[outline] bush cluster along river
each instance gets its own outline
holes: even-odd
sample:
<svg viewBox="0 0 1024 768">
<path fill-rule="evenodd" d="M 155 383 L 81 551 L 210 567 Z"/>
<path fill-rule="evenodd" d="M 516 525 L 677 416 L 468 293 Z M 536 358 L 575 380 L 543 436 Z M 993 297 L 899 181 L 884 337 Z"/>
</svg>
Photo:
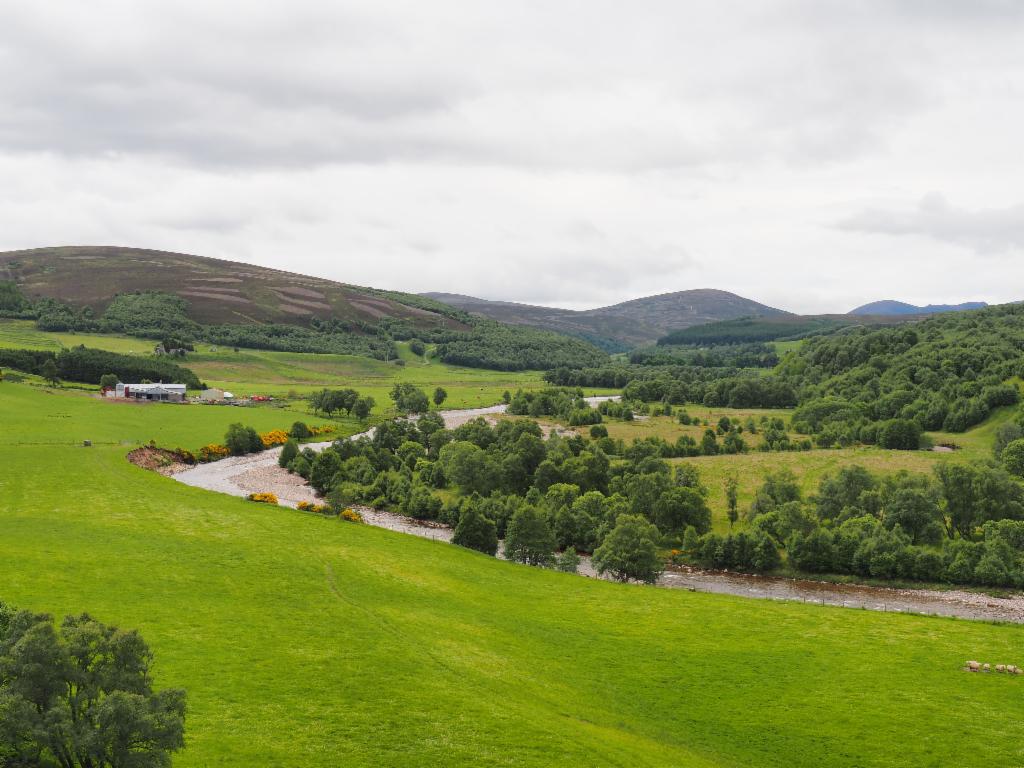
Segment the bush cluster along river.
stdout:
<svg viewBox="0 0 1024 768">
<path fill-rule="evenodd" d="M 1024 596 L 1001 598 L 960 590 L 938 591 L 918 589 L 900 589 L 685 569 L 674 569 L 664 572 L 658 586 L 763 599 L 793 600 L 822 605 L 1024 623 Z M 188 468 L 173 475 L 176 480 L 197 487 L 243 497 L 254 492 L 274 492 L 282 505 L 296 507 L 300 501 L 316 501 L 316 495 L 303 479 L 280 468 L 277 463 L 280 447 L 257 454 L 229 458 Z M 371 525 L 442 541 L 451 541 L 452 529 L 437 523 L 423 523 L 388 511 L 360 508 L 366 522 Z M 447 427 L 453 428 L 477 417 L 503 413 L 507 407 L 503 404 L 490 407 L 440 412 Z M 582 576 L 597 576 L 585 557 L 579 570 Z M 322 450 L 331 442 L 306 444 L 315 450 Z M 592 405 L 601 400 L 614 398 L 588 398 Z M 350 439 L 373 435 L 371 430 Z"/>
</svg>

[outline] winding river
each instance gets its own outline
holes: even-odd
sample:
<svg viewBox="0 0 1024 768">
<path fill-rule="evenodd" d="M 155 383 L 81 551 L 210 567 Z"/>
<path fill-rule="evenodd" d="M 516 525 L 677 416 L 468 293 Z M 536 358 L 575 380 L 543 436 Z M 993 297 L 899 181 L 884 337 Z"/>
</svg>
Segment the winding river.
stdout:
<svg viewBox="0 0 1024 768">
<path fill-rule="evenodd" d="M 698 570 L 673 567 L 664 573 L 658 583 L 662 587 L 764 599 L 796 601 L 828 606 L 1024 623 L 1024 596 L 1001 598 L 960 590 L 900 589 Z M 172 475 L 175 480 L 196 487 L 242 497 L 254 492 L 274 492 L 281 504 L 295 508 L 301 501 L 316 502 L 317 496 L 301 477 L 289 473 L 277 466 L 280 447 L 263 452 L 194 466 Z M 358 507 L 367 524 L 448 543 L 452 536 L 452 528 L 436 523 L 422 522 L 387 511 Z M 505 413 L 507 406 L 501 404 L 489 407 L 439 412 L 449 429 L 473 419 Z M 589 561 L 586 557 L 579 568 L 582 576 L 597 577 Z M 303 445 L 318 451 L 329 446 L 331 441 Z M 586 398 L 591 405 L 616 396 Z M 349 439 L 373 435 L 372 429 Z"/>
</svg>

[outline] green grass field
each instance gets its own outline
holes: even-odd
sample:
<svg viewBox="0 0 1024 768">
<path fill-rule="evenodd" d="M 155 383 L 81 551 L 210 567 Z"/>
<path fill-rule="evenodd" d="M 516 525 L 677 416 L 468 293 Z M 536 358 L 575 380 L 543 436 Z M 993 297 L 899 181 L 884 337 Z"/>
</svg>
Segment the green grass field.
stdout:
<svg viewBox="0 0 1024 768">
<path fill-rule="evenodd" d="M 198 445 L 221 437 L 228 408 L 114 405 L 80 395 L 0 382 L 0 421 L 5 427 L 0 466 L 0 597 L 19 605 L 60 614 L 87 610 L 103 621 L 140 629 L 155 651 L 157 684 L 189 690 L 188 747 L 174 760 L 177 766 L 900 766 L 1009 766 L 1024 761 L 1024 681 L 959 671 L 965 658 L 1024 664 L 1024 628 L 772 602 L 600 582 L 506 563 L 441 543 L 251 503 L 187 487 L 126 463 L 124 442 L 155 437 L 159 442 Z M 73 446 L 85 437 L 110 445 Z"/>
<path fill-rule="evenodd" d="M 13 348 L 47 350 L 57 351 L 62 348 L 83 345 L 88 347 L 126 354 L 150 355 L 156 345 L 155 341 L 119 335 L 107 335 L 83 333 L 66 333 L 46 332 L 36 329 L 34 321 L 0 319 L 0 348 Z"/>
<path fill-rule="evenodd" d="M 860 465 L 877 474 L 884 475 L 904 470 L 914 473 L 932 473 L 936 463 L 947 461 L 965 462 L 991 459 L 995 432 L 1000 425 L 1013 418 L 1017 411 L 1014 407 L 998 408 L 985 422 L 963 433 L 928 433 L 936 443 L 953 443 L 959 448 L 951 453 L 927 451 L 893 451 L 864 446 L 841 449 L 817 449 L 807 452 L 764 453 L 755 451 L 746 454 L 732 456 L 724 455 L 673 460 L 693 462 L 700 470 L 702 479 L 709 489 L 708 503 L 712 510 L 715 531 L 723 532 L 729 529 L 724 484 L 728 475 L 735 475 L 739 483 L 739 506 L 741 513 L 748 508 L 767 473 L 787 468 L 797 477 L 806 498 L 815 492 L 822 478 L 847 466 Z M 730 409 L 716 409 L 716 413 L 728 413 Z M 699 412 L 691 411 L 691 415 L 698 416 Z"/>
<path fill-rule="evenodd" d="M 726 416 L 732 419 L 739 419 L 742 425 L 751 416 L 757 423 L 762 416 L 781 418 L 788 424 L 792 411 L 787 409 L 738 409 L 722 407 L 711 408 L 701 405 L 690 404 L 685 409 L 691 418 L 709 422 L 709 427 L 699 424 L 681 425 L 676 416 L 664 416 L 640 417 L 628 422 L 616 419 L 607 419 L 603 422 L 612 438 L 624 440 L 628 444 L 634 440 L 652 437 L 659 437 L 674 445 L 680 436 L 688 435 L 699 444 L 707 428 L 715 428 L 720 418 Z M 763 434 L 758 423 L 758 431 L 755 435 L 745 431 L 740 435 L 748 447 L 754 449 L 763 444 Z M 790 440 L 798 441 L 805 436 L 790 432 Z M 589 427 L 576 429 L 581 435 L 589 435 Z M 721 444 L 722 437 L 718 436 Z"/>
<path fill-rule="evenodd" d="M 673 463 L 692 462 L 700 471 L 702 480 L 709 488 L 708 503 L 712 510 L 715 531 L 722 532 L 729 530 L 724 484 L 728 476 L 735 475 L 739 483 L 739 506 L 741 513 L 748 508 L 767 473 L 783 469 L 792 470 L 806 496 L 813 495 L 823 477 L 850 465 L 860 465 L 879 475 L 892 474 L 901 470 L 918 473 L 930 473 L 939 461 L 977 461 L 991 458 L 996 429 L 1018 413 L 1015 407 L 999 408 L 982 424 L 964 433 L 928 433 L 936 443 L 952 443 L 959 447 L 954 453 L 923 451 L 892 451 L 869 447 L 857 447 L 842 449 L 816 449 L 806 452 L 762 452 L 755 450 L 762 442 L 761 432 L 754 436 L 744 431 L 742 437 L 752 450 L 747 454 L 674 459 Z M 689 435 L 699 442 L 706 428 L 698 425 L 681 426 L 674 417 L 653 417 L 630 422 L 608 419 L 604 423 L 611 437 L 624 440 L 627 444 L 633 440 L 656 436 L 673 443 L 682 435 Z M 711 408 L 691 404 L 685 407 L 691 417 L 708 421 L 713 427 L 723 415 L 745 422 L 749 415 L 758 420 L 763 415 L 782 418 L 788 423 L 791 411 L 783 409 L 733 409 L 722 407 Z M 589 435 L 589 427 L 575 429 L 581 435 Z M 791 441 L 806 437 L 790 431 Z"/>
<path fill-rule="evenodd" d="M 765 476 L 770 472 L 787 469 L 794 473 L 806 497 L 814 494 L 822 478 L 847 466 L 860 465 L 877 474 L 890 474 L 903 470 L 920 473 L 930 473 L 937 462 L 956 460 L 956 455 L 921 451 L 892 451 L 869 447 L 841 449 L 817 449 L 807 452 L 752 452 L 740 455 L 723 455 L 671 460 L 673 463 L 691 462 L 699 469 L 702 481 L 709 488 L 708 503 L 712 510 L 714 529 L 719 532 L 728 531 L 727 505 L 724 488 L 726 478 L 733 474 L 738 480 L 740 518 L 753 501 L 756 490 L 763 484 Z"/>
<path fill-rule="evenodd" d="M 453 366 L 434 361 L 426 363 L 412 355 L 404 343 L 398 346 L 406 363 L 402 366 L 358 356 L 242 350 L 236 352 L 222 347 L 211 353 L 202 348 L 182 363 L 196 372 L 199 377 L 210 385 L 227 389 L 237 394 L 301 395 L 325 387 L 351 387 L 374 397 L 380 405 L 386 403 L 391 386 L 396 382 L 410 382 L 431 394 L 436 386 L 443 386 L 450 395 L 444 406 L 454 408 L 481 406 L 499 402 L 504 391 L 544 386 L 539 372 L 502 372 Z"/>
<path fill-rule="evenodd" d="M 425 360 L 411 352 L 407 343 L 397 344 L 403 366 L 363 357 L 347 355 L 296 353 L 216 347 L 203 343 L 180 364 L 194 371 L 208 385 L 225 389 L 238 396 L 257 394 L 280 396 L 301 396 L 326 387 L 351 387 L 375 398 L 378 405 L 374 413 L 381 416 L 390 415 L 388 393 L 394 382 L 410 382 L 432 394 L 436 386 L 443 386 L 449 394 L 444 408 L 460 408 L 484 406 L 499 402 L 504 392 L 545 386 L 539 372 L 502 372 L 447 365 L 432 358 Z M 49 333 L 37 330 L 31 321 L 0 320 L 0 347 L 53 350 L 83 344 L 90 347 L 128 354 L 151 355 L 154 341 L 114 335 Z M 594 389 L 590 394 L 606 394 L 613 390 Z"/>
<path fill-rule="evenodd" d="M 137 445 L 153 440 L 162 447 L 195 449 L 208 442 L 221 442 L 229 424 L 239 422 L 263 432 L 273 429 L 288 429 L 298 419 L 313 424 L 332 424 L 338 428 L 337 434 L 353 434 L 365 428 L 355 419 L 321 419 L 298 407 L 237 407 L 208 405 L 140 404 L 101 399 L 90 393 L 56 390 L 0 382 L 1 389 L 4 439 L 13 444 L 42 444 L 81 445 L 85 439 L 97 444 Z"/>
</svg>

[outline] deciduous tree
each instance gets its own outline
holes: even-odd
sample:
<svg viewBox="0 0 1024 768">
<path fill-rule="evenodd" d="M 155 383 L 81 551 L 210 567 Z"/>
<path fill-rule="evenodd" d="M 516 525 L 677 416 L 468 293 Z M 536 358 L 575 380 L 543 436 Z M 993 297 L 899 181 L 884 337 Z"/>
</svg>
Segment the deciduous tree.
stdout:
<svg viewBox="0 0 1024 768">
<path fill-rule="evenodd" d="M 663 564 L 658 556 L 657 547 L 659 536 L 657 528 L 640 515 L 620 515 L 615 526 L 602 543 L 594 552 L 593 562 L 599 573 L 611 573 L 616 580 L 623 581 L 633 579 L 654 584 L 663 569 Z"/>
<path fill-rule="evenodd" d="M 51 768 L 125 768 L 170 766 L 170 755 L 184 746 L 185 692 L 176 688 L 154 692 L 150 672 L 152 653 L 137 632 L 108 627 L 85 614 L 66 618 L 57 629 L 48 615 L 13 611 L 0 602 L 0 765 Z"/>
</svg>

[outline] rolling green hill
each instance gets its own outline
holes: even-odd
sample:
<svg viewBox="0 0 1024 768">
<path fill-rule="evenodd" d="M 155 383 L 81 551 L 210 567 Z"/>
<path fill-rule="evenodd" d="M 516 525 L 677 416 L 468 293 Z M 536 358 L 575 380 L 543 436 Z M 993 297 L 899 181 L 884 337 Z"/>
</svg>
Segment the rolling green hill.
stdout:
<svg viewBox="0 0 1024 768">
<path fill-rule="evenodd" d="M 389 361 L 397 357 L 394 341 L 417 339 L 437 344 L 437 356 L 444 361 L 472 367 L 505 370 L 549 369 L 562 365 L 594 365 L 607 359 L 606 353 L 582 339 L 541 329 L 503 325 L 421 296 L 353 286 L 307 276 L 243 264 L 174 253 L 114 247 L 70 247 L 0 253 L 0 318 L 33 319 L 42 330 L 115 333 L 169 341 L 173 349 L 200 340 L 221 346 L 297 352 L 353 354 Z"/>
<path fill-rule="evenodd" d="M 0 592 L 6 601 L 59 615 L 86 610 L 102 621 L 140 629 L 154 652 L 157 687 L 181 686 L 188 690 L 187 748 L 175 758 L 175 766 L 776 766 L 797 767 L 931 765 L 1007 766 L 1019 763 L 1024 720 L 1020 677 L 966 674 L 960 668 L 966 658 L 1021 663 L 1022 627 L 763 601 L 610 583 L 510 564 L 449 545 L 253 503 L 186 487 L 125 462 L 130 443 L 149 437 L 195 446 L 219 437 L 234 409 L 120 405 L 3 382 L 0 386 L 0 420 L 6 432 L 0 451 Z M 91 448 L 79 447 L 85 436 L 98 442 Z"/>
<path fill-rule="evenodd" d="M 429 293 L 423 295 L 466 311 L 511 324 L 526 325 L 578 336 L 611 351 L 625 351 L 633 347 L 652 342 L 671 330 L 744 316 L 774 316 L 786 313 L 725 291 L 705 289 L 697 289 L 641 298 L 598 309 L 579 311 L 481 299 L 457 294 Z"/>
</svg>

